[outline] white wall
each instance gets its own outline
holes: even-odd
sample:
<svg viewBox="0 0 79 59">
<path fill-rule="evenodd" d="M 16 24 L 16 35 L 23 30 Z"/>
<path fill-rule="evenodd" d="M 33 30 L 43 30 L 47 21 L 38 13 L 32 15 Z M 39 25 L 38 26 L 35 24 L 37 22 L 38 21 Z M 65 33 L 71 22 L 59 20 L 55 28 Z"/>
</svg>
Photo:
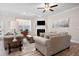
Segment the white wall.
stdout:
<svg viewBox="0 0 79 59">
<path fill-rule="evenodd" d="M 12 16 L 4 15 L 0 15 L 0 24 L 2 27 L 3 35 L 8 32 L 12 32 L 12 30 L 10 28 L 10 23 L 11 21 L 15 21 L 17 19 L 25 19 L 32 20 L 31 24 L 32 23 L 31 27 L 33 28 L 31 28 L 32 30 L 30 34 L 35 35 L 35 18 L 30 19 L 26 18 L 23 18 L 19 17 L 21 18 L 17 17 L 16 19 L 16 16 Z M 18 29 L 17 30 L 18 32 Z"/>
<path fill-rule="evenodd" d="M 4 34 L 5 32 L 10 30 L 9 26 L 10 28 L 10 20 L 13 20 L 13 18 L 4 16 L 1 16 L 0 19 L 2 20 L 3 26 L 2 24 Z"/>
<path fill-rule="evenodd" d="M 54 30 L 52 29 L 56 30 L 61 31 L 65 30 L 64 31 L 70 32 L 68 33 L 72 35 L 72 41 L 79 42 L 79 6 L 74 8 L 73 8 L 60 13 L 56 14 L 57 15 L 52 15 L 46 18 L 49 18 L 47 19 L 48 21 L 48 31 L 50 32 Z M 54 20 L 58 20 L 63 19 L 61 20 L 66 19 L 68 18 L 70 20 L 69 25 L 69 27 L 67 28 L 54 28 L 56 29 L 52 28 L 52 23 Z"/>
<path fill-rule="evenodd" d="M 8 32 L 13 32 L 11 29 L 11 23 L 10 25 L 11 21 L 15 21 L 17 19 L 15 17 L 11 16 L 6 16 L 2 15 L 0 18 L 0 20 L 2 23 L 2 27 L 3 35 Z M 17 32 L 19 32 L 18 29 L 19 28 L 16 28 Z"/>
</svg>

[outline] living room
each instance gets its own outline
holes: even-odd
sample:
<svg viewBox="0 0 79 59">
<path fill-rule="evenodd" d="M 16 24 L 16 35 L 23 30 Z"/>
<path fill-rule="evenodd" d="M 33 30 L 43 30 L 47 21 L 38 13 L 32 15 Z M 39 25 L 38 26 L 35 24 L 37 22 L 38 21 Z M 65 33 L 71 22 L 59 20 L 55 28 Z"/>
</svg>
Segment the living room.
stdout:
<svg viewBox="0 0 79 59">
<path fill-rule="evenodd" d="M 0 3 L 0 10 L 1 8 L 0 13 L 1 11 L 0 16 L 0 35 L 1 33 L 0 38 L 0 55 L 3 56 L 40 56 L 47 55 L 45 56 L 49 55 L 48 56 L 52 55 L 59 56 L 78 56 L 79 54 L 78 50 L 79 45 L 79 41 L 78 37 L 79 33 L 79 3 L 55 3 L 57 4 L 49 3 Z M 18 44 L 18 41 L 15 39 L 21 39 L 20 43 L 19 44 L 22 44 L 18 46 L 17 46 Z M 18 47 L 20 48 L 20 51 L 15 51 L 13 50 L 17 50 L 13 48 L 17 48 Z M 53 41 L 53 42 L 48 40 L 46 40 L 50 38 L 51 40 L 52 38 Z M 13 37 L 12 42 L 9 41 L 9 38 L 11 41 L 11 37 L 12 39 Z M 51 37 L 48 36 L 52 36 L 50 34 L 54 35 Z M 14 45 L 11 43 L 15 43 L 14 42 L 16 43 Z M 13 46 L 10 46 L 10 44 L 12 44 Z M 64 35 L 65 35 L 65 37 L 61 36 Z M 12 51 L 11 52 L 11 47 L 12 47 Z M 78 47 L 77 48 L 77 49 L 74 48 Z M 22 35 L 17 35 L 20 34 Z M 51 42 L 53 43 L 48 43 Z M 55 38 L 59 38 L 57 39 Z M 56 40 L 53 40 L 53 39 L 54 39 Z M 60 38 L 60 42 L 59 40 Z M 17 41 L 17 45 L 16 44 Z M 7 50 L 5 49 L 7 48 Z M 60 36 L 62 37 L 59 37 Z M 64 40 L 61 40 L 62 39 Z M 57 43 L 59 44 L 56 44 Z M 52 44 L 54 45 L 51 45 Z M 6 46 L 7 44 L 7 47 Z M 64 50 L 65 49 L 67 50 Z M 65 51 L 62 51 L 63 50 Z"/>
</svg>

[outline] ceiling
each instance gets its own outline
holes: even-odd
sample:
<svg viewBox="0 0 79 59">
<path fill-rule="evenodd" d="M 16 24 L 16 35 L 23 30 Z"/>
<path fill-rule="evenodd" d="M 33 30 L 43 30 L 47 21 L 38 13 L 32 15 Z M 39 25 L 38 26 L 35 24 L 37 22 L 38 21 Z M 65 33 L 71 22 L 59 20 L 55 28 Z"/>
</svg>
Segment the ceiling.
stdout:
<svg viewBox="0 0 79 59">
<path fill-rule="evenodd" d="M 71 8 L 79 6 L 79 3 L 58 3 L 58 6 L 53 8 L 54 10 L 54 12 L 49 11 L 44 13 L 42 12 L 43 11 L 36 8 L 43 6 L 43 2 L 42 4 L 40 3 L 0 3 L 0 15 L 9 16 L 21 17 L 26 18 L 39 17 L 44 17 L 56 14 Z M 52 2 L 51 5 L 53 4 Z"/>
</svg>

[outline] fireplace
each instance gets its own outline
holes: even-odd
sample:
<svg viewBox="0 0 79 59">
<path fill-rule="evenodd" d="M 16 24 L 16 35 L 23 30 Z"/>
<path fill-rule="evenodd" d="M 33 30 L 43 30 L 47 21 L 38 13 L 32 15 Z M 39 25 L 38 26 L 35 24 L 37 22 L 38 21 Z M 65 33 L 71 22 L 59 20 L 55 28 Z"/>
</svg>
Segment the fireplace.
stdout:
<svg viewBox="0 0 79 59">
<path fill-rule="evenodd" d="M 37 29 L 37 36 L 40 36 L 40 33 L 45 33 L 45 29 Z"/>
</svg>

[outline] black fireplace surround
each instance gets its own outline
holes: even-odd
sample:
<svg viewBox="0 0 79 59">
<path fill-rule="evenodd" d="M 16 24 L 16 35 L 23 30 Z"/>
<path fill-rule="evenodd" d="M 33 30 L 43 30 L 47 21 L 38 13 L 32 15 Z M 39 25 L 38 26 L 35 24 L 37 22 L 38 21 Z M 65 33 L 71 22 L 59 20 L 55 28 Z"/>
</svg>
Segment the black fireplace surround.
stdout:
<svg viewBox="0 0 79 59">
<path fill-rule="evenodd" d="M 45 29 L 37 29 L 37 36 L 40 36 L 40 33 L 45 33 Z"/>
</svg>

